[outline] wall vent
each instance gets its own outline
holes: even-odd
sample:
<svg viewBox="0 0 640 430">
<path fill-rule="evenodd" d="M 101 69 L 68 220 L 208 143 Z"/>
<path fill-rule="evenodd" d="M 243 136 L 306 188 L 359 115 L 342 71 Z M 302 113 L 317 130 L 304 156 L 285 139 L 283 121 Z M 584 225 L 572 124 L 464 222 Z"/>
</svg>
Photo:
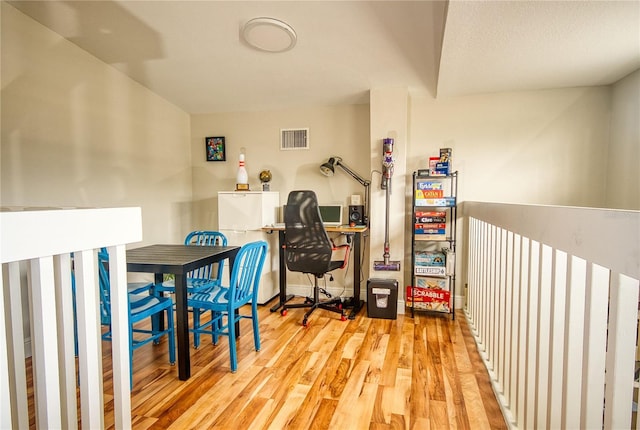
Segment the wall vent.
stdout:
<svg viewBox="0 0 640 430">
<path fill-rule="evenodd" d="M 281 129 L 280 150 L 298 150 L 309 149 L 309 128 L 300 128 L 296 129 Z"/>
</svg>

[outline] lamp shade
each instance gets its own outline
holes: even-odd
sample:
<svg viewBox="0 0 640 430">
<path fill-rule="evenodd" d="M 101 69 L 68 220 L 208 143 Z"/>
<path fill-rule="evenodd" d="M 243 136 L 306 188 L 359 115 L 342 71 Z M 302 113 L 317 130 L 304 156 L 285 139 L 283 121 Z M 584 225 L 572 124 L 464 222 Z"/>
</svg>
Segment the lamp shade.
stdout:
<svg viewBox="0 0 640 430">
<path fill-rule="evenodd" d="M 332 156 L 328 161 L 324 163 L 320 166 L 320 170 L 322 174 L 329 177 L 334 175 L 335 171 L 334 165 L 336 160 Z"/>
</svg>

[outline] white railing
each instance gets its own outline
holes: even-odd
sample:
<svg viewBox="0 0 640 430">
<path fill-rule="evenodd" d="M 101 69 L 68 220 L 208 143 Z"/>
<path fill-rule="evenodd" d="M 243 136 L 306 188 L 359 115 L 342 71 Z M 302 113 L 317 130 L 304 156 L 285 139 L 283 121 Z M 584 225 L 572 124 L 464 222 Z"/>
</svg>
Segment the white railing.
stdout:
<svg viewBox="0 0 640 430">
<path fill-rule="evenodd" d="M 465 202 L 463 206 L 468 254 L 465 270 L 468 290 L 465 311 L 507 420 L 514 429 L 619 429 L 637 427 L 634 408 L 635 371 L 640 269 L 640 212 L 583 208 Z"/>
<path fill-rule="evenodd" d="M 0 259 L 4 274 L 0 281 L 0 310 L 2 314 L 0 321 L 0 429 L 29 428 L 29 419 L 25 357 L 25 334 L 23 329 L 22 290 L 28 288 L 28 304 L 31 333 L 32 359 L 36 424 L 38 428 L 78 428 L 76 389 L 79 382 L 82 428 L 104 428 L 103 383 L 96 250 L 101 247 L 109 247 L 112 285 L 113 379 L 115 428 L 131 428 L 126 261 L 125 244 L 142 241 L 141 208 L 105 209 L 15 210 L 0 212 Z M 74 353 L 74 322 L 71 277 L 71 254 L 75 271 L 78 338 L 78 375 Z"/>
</svg>

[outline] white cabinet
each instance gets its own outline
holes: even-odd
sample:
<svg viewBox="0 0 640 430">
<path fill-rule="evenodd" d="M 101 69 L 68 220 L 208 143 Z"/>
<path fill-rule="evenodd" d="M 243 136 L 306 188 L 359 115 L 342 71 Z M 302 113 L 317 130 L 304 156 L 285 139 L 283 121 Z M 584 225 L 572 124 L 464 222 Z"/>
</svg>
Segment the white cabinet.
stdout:
<svg viewBox="0 0 640 430">
<path fill-rule="evenodd" d="M 245 191 L 237 192 L 218 192 L 218 230 L 227 237 L 229 245 L 236 245 L 240 246 L 248 242 L 263 240 L 267 241 L 269 249 L 263 270 L 258 297 L 258 304 L 264 304 L 279 293 L 278 280 L 278 268 L 277 235 L 266 233 L 260 230 L 264 226 L 276 223 L 280 205 L 279 192 Z M 228 282 L 228 271 L 225 267 L 224 282 Z"/>
</svg>

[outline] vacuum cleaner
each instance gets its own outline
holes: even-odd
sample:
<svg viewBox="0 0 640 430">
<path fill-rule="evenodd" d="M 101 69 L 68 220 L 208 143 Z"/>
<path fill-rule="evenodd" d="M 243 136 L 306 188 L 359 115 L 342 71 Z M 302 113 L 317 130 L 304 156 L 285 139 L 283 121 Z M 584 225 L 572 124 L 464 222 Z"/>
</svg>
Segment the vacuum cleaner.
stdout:
<svg viewBox="0 0 640 430">
<path fill-rule="evenodd" d="M 400 261 L 390 261 L 390 254 L 389 231 L 390 200 L 391 182 L 394 167 L 392 154 L 393 150 L 394 139 L 390 138 L 385 138 L 383 141 L 383 173 L 382 177 L 381 188 L 385 190 L 386 195 L 385 220 L 385 236 L 383 256 L 383 261 L 374 261 L 373 268 L 376 271 L 400 271 Z"/>
</svg>

